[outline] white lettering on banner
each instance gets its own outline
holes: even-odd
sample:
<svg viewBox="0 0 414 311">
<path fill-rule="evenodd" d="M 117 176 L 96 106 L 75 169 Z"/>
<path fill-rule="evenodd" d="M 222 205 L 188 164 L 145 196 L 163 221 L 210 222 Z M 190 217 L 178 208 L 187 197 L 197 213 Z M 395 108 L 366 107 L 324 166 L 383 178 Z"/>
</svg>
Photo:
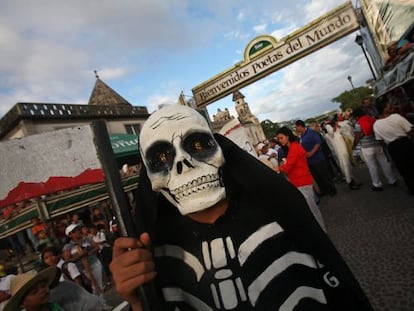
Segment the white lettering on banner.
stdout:
<svg viewBox="0 0 414 311">
<path fill-rule="evenodd" d="M 193 94 L 198 108 L 201 108 L 229 94 L 235 90 L 247 85 L 287 65 L 300 58 L 305 56 L 318 49 L 350 33 L 359 27 L 356 15 L 351 3 L 349 2 L 330 13 L 323 18 L 318 18 L 322 21 L 310 23 L 310 26 L 305 26 L 302 31 L 297 31 L 291 36 L 287 36 L 281 44 L 275 47 L 261 56 L 253 59 L 252 61 L 243 63 L 231 70 L 219 75 L 216 79 L 205 82 L 193 88 Z"/>
<path fill-rule="evenodd" d="M 127 141 L 122 141 L 112 142 L 111 144 L 112 148 L 117 148 L 129 146 L 137 146 L 138 144 L 138 139 L 139 138 Z"/>
</svg>

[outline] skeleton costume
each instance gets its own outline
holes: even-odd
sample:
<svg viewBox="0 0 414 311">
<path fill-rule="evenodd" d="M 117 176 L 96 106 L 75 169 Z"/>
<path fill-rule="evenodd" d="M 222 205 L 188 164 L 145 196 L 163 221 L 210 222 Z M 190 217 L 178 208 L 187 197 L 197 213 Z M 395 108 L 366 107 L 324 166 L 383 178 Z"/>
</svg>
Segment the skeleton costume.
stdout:
<svg viewBox="0 0 414 311">
<path fill-rule="evenodd" d="M 372 310 L 368 301 L 351 272 L 309 210 L 303 197 L 295 187 L 223 136 L 212 134 L 205 119 L 193 109 L 183 106 L 170 106 L 157 111 L 146 122 L 141 132 L 140 148 L 145 167 L 141 172 L 139 188 L 137 194 L 136 222 L 140 230 L 150 232 L 157 274 L 155 284 L 165 303 L 163 310 L 181 311 L 192 310 L 202 311 L 215 310 L 335 310 Z M 199 223 L 184 215 L 206 209 L 225 198 L 230 202 L 226 212 L 213 224 Z M 282 204 L 274 203 L 276 197 Z"/>
</svg>

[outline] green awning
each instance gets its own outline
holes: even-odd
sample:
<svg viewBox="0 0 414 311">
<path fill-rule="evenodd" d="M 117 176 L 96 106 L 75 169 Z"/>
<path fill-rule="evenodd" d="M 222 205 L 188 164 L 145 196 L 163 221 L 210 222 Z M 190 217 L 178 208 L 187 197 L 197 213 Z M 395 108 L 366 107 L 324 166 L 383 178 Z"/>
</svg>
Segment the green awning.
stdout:
<svg viewBox="0 0 414 311">
<path fill-rule="evenodd" d="M 116 158 L 119 158 L 134 155 L 138 155 L 139 153 L 138 141 L 138 137 L 137 135 L 129 134 L 109 134 L 112 147 L 113 150 Z"/>
</svg>

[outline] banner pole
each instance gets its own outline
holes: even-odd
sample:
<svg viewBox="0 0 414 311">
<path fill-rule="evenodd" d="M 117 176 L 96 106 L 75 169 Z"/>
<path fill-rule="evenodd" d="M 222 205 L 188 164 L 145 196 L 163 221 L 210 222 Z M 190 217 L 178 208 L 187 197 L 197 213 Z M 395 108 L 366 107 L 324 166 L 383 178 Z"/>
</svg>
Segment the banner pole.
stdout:
<svg viewBox="0 0 414 311">
<path fill-rule="evenodd" d="M 123 188 L 117 162 L 113 152 L 105 122 L 101 120 L 92 123 L 92 129 L 94 136 L 95 147 L 105 176 L 105 181 L 111 202 L 112 208 L 115 214 L 121 234 L 126 237 L 133 237 L 137 238 L 137 229 L 130 211 L 130 207 Z M 159 300 L 156 296 L 155 289 L 152 283 L 142 285 L 137 289 L 141 300 L 142 307 L 144 311 L 161 311 Z"/>
</svg>

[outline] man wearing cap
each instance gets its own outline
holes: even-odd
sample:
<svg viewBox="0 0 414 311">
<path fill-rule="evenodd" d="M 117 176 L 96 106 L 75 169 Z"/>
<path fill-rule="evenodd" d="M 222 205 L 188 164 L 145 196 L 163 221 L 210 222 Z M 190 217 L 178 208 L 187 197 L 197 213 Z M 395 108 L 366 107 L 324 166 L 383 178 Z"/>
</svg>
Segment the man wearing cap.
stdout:
<svg viewBox="0 0 414 311">
<path fill-rule="evenodd" d="M 78 268 L 91 282 L 93 293 L 102 298 L 103 300 L 102 291 L 103 287 L 102 272 L 102 265 L 96 254 L 99 249 L 99 245 L 89 238 L 82 235 L 80 224 L 70 224 L 65 231 L 66 234 L 70 239 L 69 243 L 65 244 L 63 248 L 63 259 L 68 262 L 72 262 L 76 264 Z"/>
</svg>

